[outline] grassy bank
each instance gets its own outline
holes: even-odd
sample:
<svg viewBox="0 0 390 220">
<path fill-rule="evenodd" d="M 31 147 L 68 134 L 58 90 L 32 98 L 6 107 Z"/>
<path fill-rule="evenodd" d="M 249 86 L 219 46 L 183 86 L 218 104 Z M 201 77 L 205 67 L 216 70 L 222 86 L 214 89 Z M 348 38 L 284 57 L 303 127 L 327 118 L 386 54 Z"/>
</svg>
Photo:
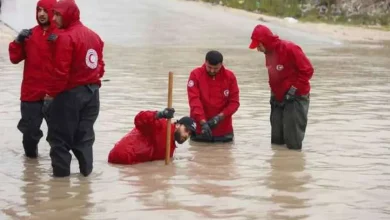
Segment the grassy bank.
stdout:
<svg viewBox="0 0 390 220">
<path fill-rule="evenodd" d="M 370 16 L 366 14 L 347 16 L 345 12 L 340 11 L 336 14 L 331 9 L 331 5 L 337 2 L 334 0 L 321 0 L 322 8 L 327 9 L 326 12 L 319 12 L 318 8 L 306 9 L 308 0 L 203 0 L 201 1 L 217 4 L 221 4 L 225 6 L 268 15 L 280 17 L 292 17 L 304 22 L 323 22 L 327 23 L 360 26 L 374 26 L 381 29 L 390 30 L 390 15 L 389 13 L 382 15 L 374 15 Z"/>
</svg>

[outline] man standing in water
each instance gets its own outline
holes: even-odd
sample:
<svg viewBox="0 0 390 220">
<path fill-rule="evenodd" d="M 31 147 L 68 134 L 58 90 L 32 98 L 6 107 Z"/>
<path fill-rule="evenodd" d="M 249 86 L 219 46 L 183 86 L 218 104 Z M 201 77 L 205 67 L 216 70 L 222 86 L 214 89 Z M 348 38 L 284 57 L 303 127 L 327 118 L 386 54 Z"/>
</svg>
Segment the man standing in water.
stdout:
<svg viewBox="0 0 390 220">
<path fill-rule="evenodd" d="M 116 144 L 109 154 L 108 159 L 109 163 L 130 165 L 145 162 L 165 159 L 167 130 L 167 120 L 173 118 L 175 110 L 172 108 L 167 108 L 162 111 L 142 111 L 137 114 L 134 119 L 135 128 L 134 128 Z M 183 117 L 175 123 L 171 125 L 171 135 L 172 134 L 170 146 L 170 157 L 172 157 L 176 148 L 175 141 L 180 144 L 184 143 L 196 130 L 196 123 L 189 117 Z"/>
<path fill-rule="evenodd" d="M 294 149 L 301 150 L 302 144 L 305 134 L 307 123 L 307 118 L 310 99 L 310 85 L 309 81 L 312 76 L 314 71 L 311 63 L 299 46 L 291 42 L 279 39 L 278 35 L 274 35 L 266 26 L 261 25 L 257 25 L 254 29 L 251 37 L 252 41 L 249 47 L 251 49 L 256 49 L 265 54 L 266 64 L 268 71 L 269 79 L 269 83 L 271 90 L 271 99 L 270 97 L 271 111 L 270 119 L 271 125 L 271 143 L 281 145 L 286 144 L 289 149 Z"/>
<path fill-rule="evenodd" d="M 50 36 L 49 40 L 55 41 L 55 46 L 53 80 L 54 81 L 48 89 L 46 99 L 53 99 L 50 110 L 49 130 L 47 139 L 51 146 L 50 155 L 52 161 L 53 175 L 57 177 L 64 177 L 70 175 L 70 165 L 72 156 L 69 151 L 72 150 L 79 163 L 79 168 L 82 175 L 87 176 L 93 171 L 93 146 L 95 139 L 95 135 L 93 126 L 99 114 L 100 107 L 99 94 L 99 89 L 101 85 L 101 78 L 104 73 L 103 49 L 104 43 L 98 35 L 80 22 L 80 15 L 79 8 L 73 0 L 60 0 L 54 7 L 54 19 L 57 27 L 64 30 L 58 37 L 54 35 Z"/>
<path fill-rule="evenodd" d="M 191 140 L 203 142 L 231 142 L 234 138 L 232 119 L 233 114 L 237 111 L 240 105 L 239 98 L 239 87 L 234 73 L 223 66 L 223 57 L 221 53 L 217 51 L 209 51 L 206 55 L 205 62 L 202 66 L 195 69 L 190 74 L 187 85 L 188 100 L 190 108 L 190 117 L 194 118 L 198 124 L 197 135 L 191 137 Z"/>
<path fill-rule="evenodd" d="M 43 132 L 40 128 L 44 117 L 43 111 L 44 107 L 44 100 L 47 84 L 50 80 L 50 73 L 52 69 L 51 61 L 52 56 L 50 47 L 51 43 L 47 41 L 47 37 L 52 33 L 56 31 L 55 25 L 52 21 L 53 15 L 52 9 L 57 0 L 41 0 L 37 2 L 36 13 L 36 19 L 39 24 L 31 29 L 23 29 L 18 35 L 15 40 L 9 44 L 9 54 L 10 60 L 14 65 L 24 60 L 24 70 L 21 88 L 21 108 L 21 119 L 17 126 L 23 135 L 23 144 L 25 155 L 30 158 L 36 158 L 38 155 L 38 143 L 43 136 Z"/>
</svg>

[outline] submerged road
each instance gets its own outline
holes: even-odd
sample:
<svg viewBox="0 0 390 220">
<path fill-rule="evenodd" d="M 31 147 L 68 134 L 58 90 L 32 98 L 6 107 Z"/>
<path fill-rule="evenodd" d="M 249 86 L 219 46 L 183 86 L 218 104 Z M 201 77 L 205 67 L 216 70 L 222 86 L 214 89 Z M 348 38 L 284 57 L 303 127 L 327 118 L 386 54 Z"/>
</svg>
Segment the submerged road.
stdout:
<svg viewBox="0 0 390 220">
<path fill-rule="evenodd" d="M 263 55 L 247 49 L 252 29 L 259 21 L 211 7 L 205 7 L 193 2 L 170 0 L 136 0 L 128 1 L 78 0 L 83 23 L 99 33 L 105 41 L 106 80 L 101 89 L 101 112 L 95 127 L 97 136 L 94 148 L 95 170 L 89 178 L 79 177 L 77 159 L 72 160 L 72 177 L 63 179 L 52 179 L 48 144 L 43 137 L 39 145 L 40 158 L 35 160 L 24 159 L 20 133 L 16 128 L 19 118 L 19 95 L 23 64 L 13 66 L 8 59 L 8 42 L 0 41 L 0 80 L 2 84 L 0 91 L 0 142 L 2 147 L 0 157 L 0 219 L 227 219 L 333 219 L 390 219 L 390 165 L 389 158 L 390 134 L 389 77 L 388 46 L 366 49 L 349 47 L 323 48 L 339 44 L 335 40 L 317 35 L 311 35 L 269 23 L 269 27 L 283 38 L 297 42 L 305 49 L 315 68 L 307 133 L 302 153 L 270 145 L 269 104 L 268 80 Z M 168 71 L 175 72 L 173 105 L 176 110 L 176 119 L 188 113 L 186 84 L 190 71 L 203 63 L 205 53 L 212 48 L 224 53 L 226 67 L 235 72 L 239 83 L 241 106 L 234 117 L 235 143 L 228 145 L 198 145 L 188 142 L 178 147 L 172 165 L 164 166 L 163 160 L 132 166 L 113 166 L 107 163 L 107 156 L 113 145 L 133 127 L 133 117 L 142 109 L 164 109 L 166 103 Z M 1 19 L 18 31 L 35 25 L 35 1 L 3 0 Z M 42 130 L 47 131 L 45 123 Z"/>
</svg>

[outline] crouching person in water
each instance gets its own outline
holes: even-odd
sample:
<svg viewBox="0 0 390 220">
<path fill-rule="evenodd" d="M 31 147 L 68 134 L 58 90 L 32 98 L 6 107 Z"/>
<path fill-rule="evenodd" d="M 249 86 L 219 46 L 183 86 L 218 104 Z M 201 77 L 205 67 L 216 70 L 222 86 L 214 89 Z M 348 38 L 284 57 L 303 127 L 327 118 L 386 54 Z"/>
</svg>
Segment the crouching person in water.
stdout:
<svg viewBox="0 0 390 220">
<path fill-rule="evenodd" d="M 135 128 L 134 128 L 120 140 L 116 143 L 114 147 L 110 152 L 108 158 L 108 163 L 119 164 L 134 164 L 157 160 L 165 160 L 167 125 L 167 121 L 174 117 L 174 108 L 167 108 L 162 111 L 142 111 L 137 114 L 134 119 Z M 176 146 L 175 141 L 180 144 L 184 143 L 196 130 L 196 123 L 189 117 L 183 117 L 171 125 L 171 131 L 170 157 L 173 156 Z"/>
</svg>

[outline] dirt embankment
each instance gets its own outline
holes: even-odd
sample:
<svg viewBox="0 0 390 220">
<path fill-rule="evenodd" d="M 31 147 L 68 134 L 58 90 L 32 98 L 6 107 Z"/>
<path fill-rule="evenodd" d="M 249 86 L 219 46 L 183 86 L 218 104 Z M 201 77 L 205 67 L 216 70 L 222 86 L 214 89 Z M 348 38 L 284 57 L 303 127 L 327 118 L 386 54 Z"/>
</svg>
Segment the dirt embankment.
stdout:
<svg viewBox="0 0 390 220">
<path fill-rule="evenodd" d="M 272 23 L 304 31 L 310 33 L 325 35 L 345 42 L 371 42 L 390 41 L 390 32 L 383 29 L 368 28 L 363 26 L 354 26 L 334 23 L 318 22 L 319 21 L 313 22 L 304 19 L 301 21 L 283 16 L 273 16 L 268 13 L 262 13 L 258 11 L 242 10 L 236 5 L 229 5 L 228 2 L 237 2 L 246 3 L 249 8 L 249 2 L 254 1 L 264 2 L 263 7 L 266 2 L 272 1 L 274 5 L 279 1 L 288 1 L 286 0 L 251 0 L 247 1 L 241 0 L 206 0 L 207 2 L 203 0 L 183 0 L 186 1 L 192 1 L 192 3 L 200 4 L 206 7 L 211 7 L 216 10 L 223 10 L 249 17 L 265 23 Z M 308 4 L 302 4 L 302 8 L 306 8 L 306 12 L 302 13 L 307 13 L 311 10 L 316 10 L 317 16 L 325 16 L 328 12 L 331 16 L 335 15 L 332 10 L 324 12 L 324 6 L 323 2 L 332 2 L 335 4 L 330 4 L 329 8 L 336 8 L 335 3 L 344 10 L 351 12 L 347 15 L 352 16 L 361 13 L 373 13 L 376 15 L 383 15 L 386 11 L 389 8 L 383 4 L 388 2 L 390 5 L 390 0 L 307 0 Z M 366 6 L 369 1 L 376 2 L 374 5 Z M 390 16 L 388 12 L 385 16 Z M 292 2 L 295 0 L 291 0 L 288 2 Z"/>
<path fill-rule="evenodd" d="M 280 17 L 292 17 L 300 20 L 333 23 L 342 23 L 344 24 L 374 26 L 381 27 L 390 28 L 390 0 L 200 0 L 202 1 L 234 8 L 243 9 L 248 11 Z"/>
</svg>

